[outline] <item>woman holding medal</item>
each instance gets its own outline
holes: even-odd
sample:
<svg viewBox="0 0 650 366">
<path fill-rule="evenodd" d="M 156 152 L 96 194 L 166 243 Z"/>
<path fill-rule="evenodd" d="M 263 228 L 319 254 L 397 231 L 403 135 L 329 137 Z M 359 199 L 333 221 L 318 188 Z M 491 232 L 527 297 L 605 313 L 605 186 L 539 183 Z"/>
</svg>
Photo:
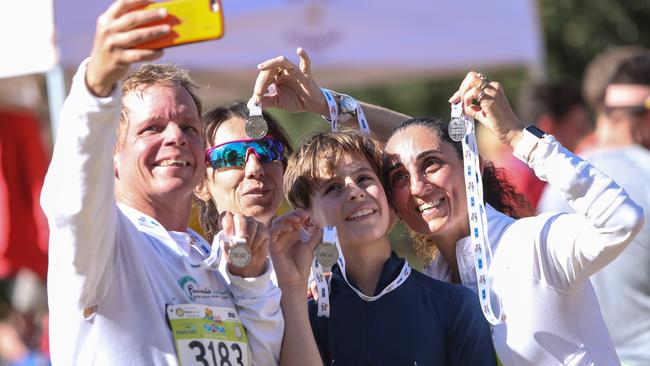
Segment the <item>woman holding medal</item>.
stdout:
<svg viewBox="0 0 650 366">
<path fill-rule="evenodd" d="M 479 292 L 486 290 L 489 300 L 482 305 L 486 317 L 494 319 L 493 340 L 500 361 L 505 365 L 614 365 L 619 363 L 588 278 L 617 257 L 643 226 L 643 212 L 615 182 L 564 148 L 551 136 L 532 126 L 525 128 L 510 108 L 500 83 L 490 82 L 481 74 L 470 72 L 449 102 L 465 107 L 461 111 L 482 123 L 504 143 L 514 148 L 514 155 L 530 166 L 541 179 L 560 189 L 577 214 L 547 214 L 516 220 L 494 209 L 488 201 L 485 207 L 487 240 L 473 239 L 469 236 L 472 218 L 468 220 L 468 198 L 464 176 L 469 166 L 459 143 L 450 139 L 448 124 L 421 118 L 407 120 L 395 129 L 387 141 L 386 152 L 390 167 L 386 173 L 392 199 L 399 215 L 412 230 L 429 237 L 429 254 L 436 248 L 440 253 L 424 271 L 433 278 L 463 284 Z M 492 258 L 484 263 L 480 260 L 491 248 Z M 487 192 L 492 188 L 482 185 Z"/>
<path fill-rule="evenodd" d="M 392 252 L 388 234 L 391 227 L 392 213 L 381 181 L 382 147 L 378 141 L 358 131 L 318 133 L 302 144 L 289 160 L 284 182 L 288 200 L 297 210 L 276 219 L 271 230 L 271 252 L 278 278 L 278 283 L 283 292 L 282 305 L 285 321 L 285 334 L 281 362 L 288 365 L 317 364 L 320 357 L 325 364 L 359 365 L 363 364 L 408 365 L 495 365 L 496 361 L 490 339 L 488 325 L 483 318 L 475 295 L 468 289 L 438 281 L 411 270 L 407 262 Z M 324 257 L 319 252 L 322 246 L 331 246 L 333 251 L 324 258 L 335 257 L 329 295 L 325 285 L 318 301 L 313 300 L 307 305 L 305 292 L 314 250 L 316 255 L 314 266 Z M 300 238 L 305 226 L 314 234 L 306 243 Z M 324 234 L 317 233 L 314 228 L 324 228 Z"/>
<path fill-rule="evenodd" d="M 393 204 L 400 218 L 413 230 L 422 236 L 420 247 L 435 259 L 424 271 L 433 278 L 465 285 L 485 296 L 484 313 L 493 323 L 493 342 L 503 365 L 552 365 L 619 364 L 588 277 L 615 259 L 643 226 L 643 212 L 615 182 L 564 148 L 551 136 L 531 126 L 525 128 L 510 108 L 501 84 L 489 81 L 481 74 L 470 72 L 450 101 L 461 106 L 460 112 L 478 120 L 503 142 L 513 147 L 515 155 L 532 168 L 539 178 L 560 189 L 577 214 L 547 214 L 516 220 L 498 210 L 513 207 L 513 194 L 497 194 L 504 185 L 501 179 L 483 181 L 484 199 L 474 203 L 486 203 L 479 215 L 469 215 L 465 176 L 464 154 L 460 143 L 450 139 L 448 124 L 435 119 L 418 118 L 405 121 L 390 134 L 386 147 L 389 164 L 387 179 Z M 470 221 L 484 220 L 483 231 L 487 239 L 478 244 L 470 238 Z M 394 123 L 390 118 L 368 118 L 373 126 Z M 258 81 L 260 93 L 268 81 Z M 477 155 L 473 169 L 479 169 Z M 322 114 L 323 108 L 309 110 Z M 372 108 L 364 108 L 367 116 Z"/>
<path fill-rule="evenodd" d="M 217 107 L 205 113 L 203 117 L 206 123 L 206 139 L 207 143 L 206 158 L 207 166 L 206 175 L 196 192 L 200 209 L 200 222 L 210 242 L 219 231 L 218 219 L 225 212 L 238 212 L 256 221 L 262 230 L 269 228 L 283 197 L 282 180 L 286 157 L 292 150 L 286 133 L 278 123 L 267 113 L 263 111 L 263 128 L 259 129 L 259 119 L 253 129 L 249 127 L 251 120 L 249 108 L 245 103 L 237 102 L 230 105 Z M 239 244 L 232 258 L 227 258 L 230 262 L 238 256 L 244 265 L 246 256 L 245 245 Z M 252 130 L 265 132 L 263 136 L 249 136 Z M 252 260 L 262 260 L 254 255 Z"/>
</svg>

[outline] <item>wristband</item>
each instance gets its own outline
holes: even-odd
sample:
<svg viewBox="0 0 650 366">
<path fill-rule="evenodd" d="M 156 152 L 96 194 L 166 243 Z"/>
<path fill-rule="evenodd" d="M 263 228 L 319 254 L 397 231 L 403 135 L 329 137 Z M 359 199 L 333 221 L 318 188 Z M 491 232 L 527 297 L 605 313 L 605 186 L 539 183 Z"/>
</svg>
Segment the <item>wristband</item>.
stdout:
<svg viewBox="0 0 650 366">
<path fill-rule="evenodd" d="M 514 156 L 523 162 L 527 164 L 531 153 L 536 146 L 539 140 L 545 137 L 546 133 L 542 130 L 538 128 L 534 125 L 530 125 L 524 129 L 520 140 L 515 147 L 513 153 Z"/>
</svg>

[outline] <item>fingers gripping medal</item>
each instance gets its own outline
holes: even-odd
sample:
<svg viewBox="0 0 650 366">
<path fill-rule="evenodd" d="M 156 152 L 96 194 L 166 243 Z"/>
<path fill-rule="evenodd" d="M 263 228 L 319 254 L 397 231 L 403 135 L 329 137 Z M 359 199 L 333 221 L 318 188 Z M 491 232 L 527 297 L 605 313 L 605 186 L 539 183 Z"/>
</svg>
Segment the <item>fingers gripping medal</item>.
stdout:
<svg viewBox="0 0 650 366">
<path fill-rule="evenodd" d="M 247 104 L 249 111 L 249 117 L 245 125 L 245 130 L 248 136 L 252 139 L 260 139 L 267 135 L 268 129 L 268 125 L 264 118 L 262 114 L 262 108 L 258 105 L 254 103 L 252 98 Z"/>
<path fill-rule="evenodd" d="M 318 245 L 315 251 L 315 258 L 322 266 L 326 267 L 330 267 L 334 265 L 338 260 L 339 256 L 339 252 L 337 247 L 335 243 L 337 239 L 336 236 L 337 234 L 335 226 L 328 226 L 323 229 L 323 239 L 322 243 Z"/>
<path fill-rule="evenodd" d="M 252 254 L 249 248 L 248 248 L 246 240 L 241 238 L 235 237 L 230 237 L 230 248 L 228 252 L 229 262 L 234 266 L 238 268 L 242 268 L 247 266 L 251 262 Z"/>
</svg>

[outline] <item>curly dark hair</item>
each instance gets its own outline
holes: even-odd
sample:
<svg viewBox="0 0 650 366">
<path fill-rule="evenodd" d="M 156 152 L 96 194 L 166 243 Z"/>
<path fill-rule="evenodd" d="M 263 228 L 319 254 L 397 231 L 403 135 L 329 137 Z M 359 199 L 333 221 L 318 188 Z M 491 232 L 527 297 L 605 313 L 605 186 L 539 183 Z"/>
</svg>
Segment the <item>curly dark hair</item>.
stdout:
<svg viewBox="0 0 650 366">
<path fill-rule="evenodd" d="M 523 195 L 517 191 L 515 187 L 509 180 L 505 169 L 496 167 L 493 162 L 481 158 L 483 168 L 482 177 L 484 201 L 497 210 L 513 218 L 520 218 L 531 211 L 531 207 Z M 398 132 L 413 126 L 420 126 L 428 128 L 444 142 L 450 144 L 454 149 L 459 159 L 462 159 L 462 144 L 451 139 L 448 133 L 448 123 L 438 118 L 432 117 L 416 117 L 404 121 L 391 132 L 389 139 Z M 418 256 L 425 258 L 435 258 L 438 252 L 438 248 L 432 237 L 415 232 L 409 228 L 408 232 L 414 243 L 414 248 Z M 384 178 L 387 183 L 387 178 L 385 174 Z"/>
</svg>

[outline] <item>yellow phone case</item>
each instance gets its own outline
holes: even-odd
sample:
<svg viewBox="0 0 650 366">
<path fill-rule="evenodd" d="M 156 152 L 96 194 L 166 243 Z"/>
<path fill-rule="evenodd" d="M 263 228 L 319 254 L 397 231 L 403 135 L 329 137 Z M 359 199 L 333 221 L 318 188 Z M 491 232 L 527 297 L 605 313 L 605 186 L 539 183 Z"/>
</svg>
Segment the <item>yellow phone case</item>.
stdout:
<svg viewBox="0 0 650 366">
<path fill-rule="evenodd" d="M 184 44 L 222 38 L 224 31 L 224 25 L 222 7 L 220 0 L 174 0 L 170 1 L 158 2 L 147 5 L 144 9 L 166 8 L 168 13 L 167 17 L 161 21 L 150 23 L 145 26 L 150 26 L 160 24 L 168 24 L 172 27 L 171 33 L 164 37 L 137 45 L 136 48 L 147 49 L 157 49 Z"/>
</svg>

